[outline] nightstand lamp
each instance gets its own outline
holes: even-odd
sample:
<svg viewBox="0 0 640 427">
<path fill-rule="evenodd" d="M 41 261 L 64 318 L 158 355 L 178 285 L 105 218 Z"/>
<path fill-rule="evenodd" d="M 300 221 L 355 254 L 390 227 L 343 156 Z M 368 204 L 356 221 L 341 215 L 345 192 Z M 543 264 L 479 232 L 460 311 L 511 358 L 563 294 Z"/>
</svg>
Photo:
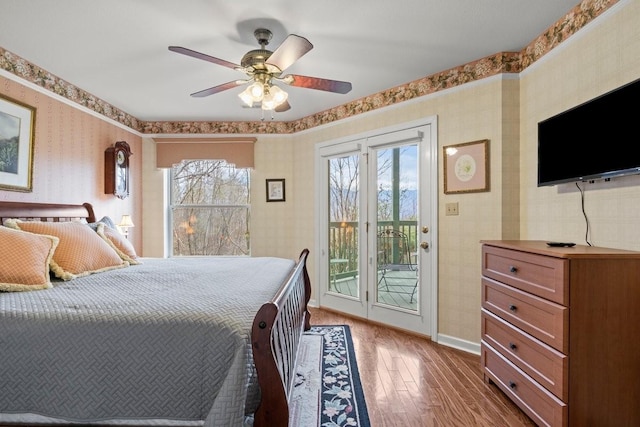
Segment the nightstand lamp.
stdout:
<svg viewBox="0 0 640 427">
<path fill-rule="evenodd" d="M 118 225 L 122 232 L 125 237 L 128 238 L 129 231 L 129 227 L 130 228 L 135 226 L 132 220 L 130 215 L 123 215 L 119 224 Z"/>
</svg>

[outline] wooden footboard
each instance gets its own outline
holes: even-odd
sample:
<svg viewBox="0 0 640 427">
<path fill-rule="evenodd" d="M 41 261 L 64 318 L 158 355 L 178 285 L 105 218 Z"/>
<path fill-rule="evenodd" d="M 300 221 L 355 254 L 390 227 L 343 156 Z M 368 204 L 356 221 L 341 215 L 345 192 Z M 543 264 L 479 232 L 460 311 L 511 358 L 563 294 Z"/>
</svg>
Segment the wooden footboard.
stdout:
<svg viewBox="0 0 640 427">
<path fill-rule="evenodd" d="M 311 288 L 306 263 L 309 251 L 304 248 L 294 270 L 272 301 L 264 304 L 258 312 L 254 320 L 252 331 L 253 356 L 261 392 L 261 402 L 255 414 L 254 427 L 287 427 L 289 420 L 289 399 L 291 395 L 294 381 L 298 347 L 304 331 L 310 329 L 310 316 L 307 305 L 310 298 Z"/>
</svg>

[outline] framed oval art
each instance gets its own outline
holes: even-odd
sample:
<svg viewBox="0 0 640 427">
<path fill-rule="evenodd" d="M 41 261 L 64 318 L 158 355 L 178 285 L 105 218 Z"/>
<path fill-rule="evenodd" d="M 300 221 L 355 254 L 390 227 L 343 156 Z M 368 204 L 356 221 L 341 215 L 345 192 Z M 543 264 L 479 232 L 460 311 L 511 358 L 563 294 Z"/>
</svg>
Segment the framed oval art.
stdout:
<svg viewBox="0 0 640 427">
<path fill-rule="evenodd" d="M 447 194 L 485 192 L 490 190 L 489 151 L 489 139 L 476 141 L 443 147 L 444 165 L 444 193 Z"/>
</svg>

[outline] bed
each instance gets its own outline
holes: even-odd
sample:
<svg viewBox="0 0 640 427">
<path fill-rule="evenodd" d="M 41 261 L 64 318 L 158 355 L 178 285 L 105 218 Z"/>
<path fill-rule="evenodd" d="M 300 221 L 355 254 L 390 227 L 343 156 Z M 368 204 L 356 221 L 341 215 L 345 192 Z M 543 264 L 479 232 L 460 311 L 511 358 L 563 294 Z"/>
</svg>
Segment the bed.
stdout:
<svg viewBox="0 0 640 427">
<path fill-rule="evenodd" d="M 0 424 L 93 425 L 240 426 L 247 425 L 276 427 L 288 425 L 288 400 L 294 383 L 297 349 L 303 332 L 311 327 L 307 306 L 311 291 L 306 262 L 309 251 L 304 249 L 297 260 L 268 257 L 249 257 L 139 258 L 134 262 L 84 275 L 78 274 L 65 280 L 52 278 L 49 288 L 24 292 L 0 292 Z M 0 202 L 0 219 L 5 234 L 11 219 L 20 226 L 61 224 L 85 222 L 103 231 L 109 228 L 97 221 L 91 203 L 82 205 Z M 62 247 L 61 241 L 52 256 Z"/>
</svg>

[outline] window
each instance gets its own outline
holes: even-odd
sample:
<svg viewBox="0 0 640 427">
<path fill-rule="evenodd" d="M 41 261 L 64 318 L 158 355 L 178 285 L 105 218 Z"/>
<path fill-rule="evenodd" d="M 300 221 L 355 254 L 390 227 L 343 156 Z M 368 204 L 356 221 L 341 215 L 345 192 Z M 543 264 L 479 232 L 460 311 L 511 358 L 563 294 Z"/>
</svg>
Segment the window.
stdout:
<svg viewBox="0 0 640 427">
<path fill-rule="evenodd" d="M 249 223 L 250 191 L 249 169 L 236 168 L 222 160 L 185 160 L 171 168 L 171 196 L 173 256 L 250 255 Z"/>
</svg>

